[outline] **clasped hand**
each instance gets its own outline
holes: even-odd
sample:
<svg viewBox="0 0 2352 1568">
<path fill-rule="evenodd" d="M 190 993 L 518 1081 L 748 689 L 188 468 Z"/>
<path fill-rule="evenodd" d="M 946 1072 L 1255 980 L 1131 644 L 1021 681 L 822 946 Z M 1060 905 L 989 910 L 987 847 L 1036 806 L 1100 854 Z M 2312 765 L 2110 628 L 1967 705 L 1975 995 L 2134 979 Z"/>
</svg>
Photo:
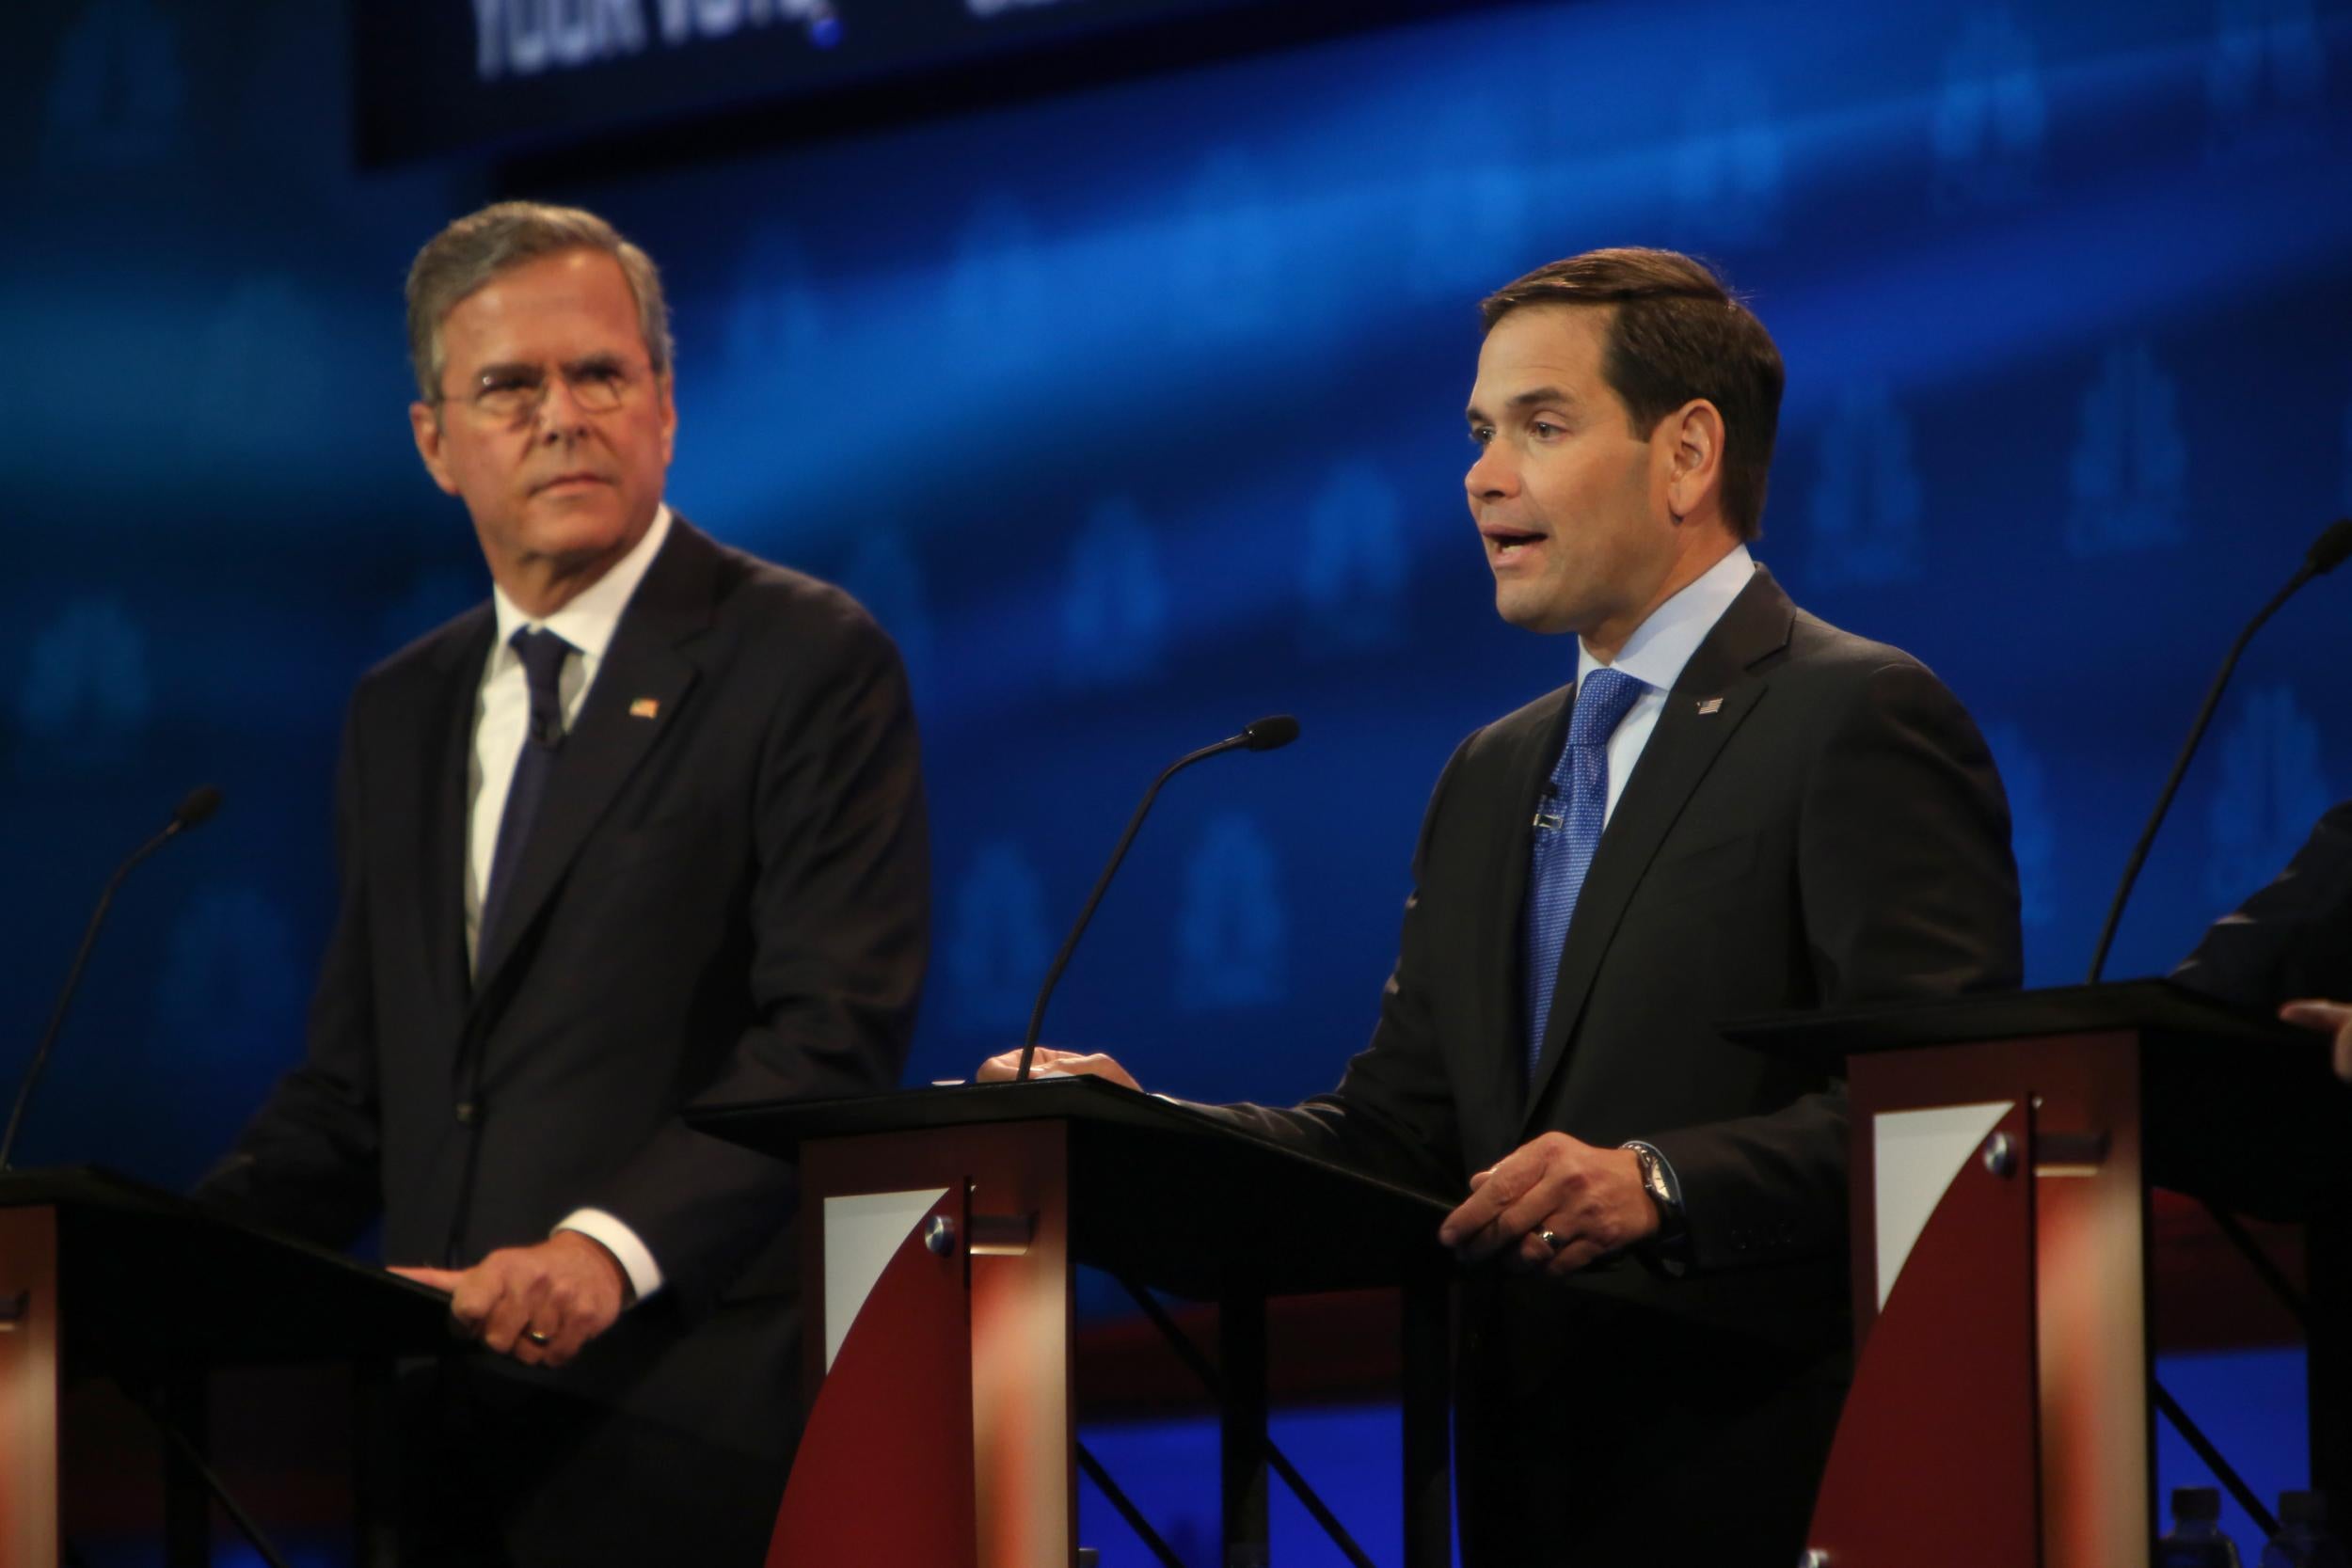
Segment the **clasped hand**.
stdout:
<svg viewBox="0 0 2352 1568">
<path fill-rule="evenodd" d="M 612 1326 L 627 1304 L 629 1285 L 619 1262 L 599 1243 L 580 1232 L 564 1230 L 535 1245 L 498 1249 L 466 1271 L 397 1266 L 389 1271 L 451 1294 L 450 1312 L 454 1329 L 493 1351 L 530 1366 L 560 1367 L 575 1356 L 587 1342 Z"/>
<path fill-rule="evenodd" d="M 1441 1223 L 1438 1238 L 1468 1262 L 1501 1255 L 1511 1270 L 1561 1277 L 1657 1233 L 1660 1214 L 1642 1182 L 1638 1159 L 1631 1149 L 1597 1148 L 1557 1132 L 1543 1134 L 1470 1178 L 1471 1195 Z"/>
</svg>

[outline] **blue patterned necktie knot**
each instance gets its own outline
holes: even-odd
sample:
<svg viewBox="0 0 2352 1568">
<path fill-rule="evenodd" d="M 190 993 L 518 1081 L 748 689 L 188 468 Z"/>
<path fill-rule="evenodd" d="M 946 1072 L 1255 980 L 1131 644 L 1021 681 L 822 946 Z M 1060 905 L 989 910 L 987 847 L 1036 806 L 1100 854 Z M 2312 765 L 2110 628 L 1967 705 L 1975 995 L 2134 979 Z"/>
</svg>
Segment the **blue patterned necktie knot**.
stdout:
<svg viewBox="0 0 2352 1568">
<path fill-rule="evenodd" d="M 1565 937 L 1605 822 L 1608 794 L 1608 740 L 1646 688 L 1643 682 L 1609 668 L 1587 674 L 1576 692 L 1565 746 L 1550 776 L 1549 788 L 1536 816 L 1524 919 L 1527 1037 L 1525 1062 L 1531 1081 L 1541 1052 Z"/>
<path fill-rule="evenodd" d="M 1645 689 L 1645 683 L 1611 668 L 1596 669 L 1579 686 L 1570 718 L 1567 746 L 1561 762 L 1564 768 L 1578 748 L 1605 748 L 1609 738 Z M 1554 783 L 1560 781 L 1560 768 L 1555 768 Z"/>
</svg>

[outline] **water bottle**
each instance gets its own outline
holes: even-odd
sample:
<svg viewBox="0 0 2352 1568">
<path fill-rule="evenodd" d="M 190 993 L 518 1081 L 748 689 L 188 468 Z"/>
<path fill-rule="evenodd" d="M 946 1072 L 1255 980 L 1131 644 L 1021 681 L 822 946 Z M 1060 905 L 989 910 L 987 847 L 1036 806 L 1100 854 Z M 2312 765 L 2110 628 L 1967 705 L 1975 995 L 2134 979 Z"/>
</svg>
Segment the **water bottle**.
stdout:
<svg viewBox="0 0 2352 1568">
<path fill-rule="evenodd" d="M 2279 1507 L 2280 1529 L 2262 1552 L 2261 1568 L 2352 1568 L 2344 1545 L 2328 1528 L 2325 1497 L 2316 1491 L 2289 1491 L 2280 1495 Z"/>
<path fill-rule="evenodd" d="M 2220 1503 L 2217 1488 L 2176 1488 L 2172 1494 L 2173 1527 L 2158 1540 L 2154 1555 L 2155 1568 L 2242 1568 L 2234 1543 L 2219 1527 Z"/>
</svg>

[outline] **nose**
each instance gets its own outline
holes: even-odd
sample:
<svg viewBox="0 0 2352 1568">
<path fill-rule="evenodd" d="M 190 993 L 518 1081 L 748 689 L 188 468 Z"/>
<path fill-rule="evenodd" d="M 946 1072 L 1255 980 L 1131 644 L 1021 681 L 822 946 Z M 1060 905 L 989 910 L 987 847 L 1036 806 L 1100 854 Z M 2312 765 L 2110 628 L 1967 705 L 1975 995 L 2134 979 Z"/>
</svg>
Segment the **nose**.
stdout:
<svg viewBox="0 0 2352 1568">
<path fill-rule="evenodd" d="M 1483 500 L 1503 499 L 1516 490 L 1516 474 L 1503 442 L 1490 439 L 1482 449 L 1465 475 L 1465 488 L 1473 506 Z"/>
<path fill-rule="evenodd" d="M 548 376 L 533 416 L 543 438 L 550 441 L 571 437 L 584 431 L 590 422 L 587 413 L 579 404 L 568 377 L 559 372 Z"/>
</svg>

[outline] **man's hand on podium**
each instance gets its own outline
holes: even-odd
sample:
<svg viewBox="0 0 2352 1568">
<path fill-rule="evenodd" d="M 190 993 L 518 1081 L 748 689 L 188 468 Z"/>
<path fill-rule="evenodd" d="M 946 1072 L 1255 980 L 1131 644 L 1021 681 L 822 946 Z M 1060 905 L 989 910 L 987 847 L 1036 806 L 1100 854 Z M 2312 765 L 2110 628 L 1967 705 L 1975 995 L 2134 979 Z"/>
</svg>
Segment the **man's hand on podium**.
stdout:
<svg viewBox="0 0 2352 1568">
<path fill-rule="evenodd" d="M 1652 1236 L 1660 1227 L 1659 1212 L 1643 1184 L 1637 1155 L 1630 1149 L 1596 1148 L 1557 1132 L 1543 1134 L 1470 1179 L 1472 1194 L 1441 1223 L 1438 1239 L 1470 1262 L 1502 1254 L 1507 1268 L 1559 1278 Z"/>
<path fill-rule="evenodd" d="M 469 1270 L 457 1271 L 421 1267 L 395 1267 L 389 1271 L 451 1294 L 450 1314 L 458 1331 L 526 1365 L 558 1367 L 571 1359 L 591 1339 L 612 1326 L 627 1303 L 628 1280 L 619 1261 L 599 1243 L 578 1231 L 560 1230 L 542 1243 L 495 1250 Z"/>
<path fill-rule="evenodd" d="M 1031 1067 L 1031 1076 L 1098 1076 L 1138 1091 L 1140 1086 L 1115 1059 L 1105 1054 L 1076 1053 L 1041 1046 L 1036 1049 Z M 1017 1049 L 987 1058 L 977 1069 L 977 1081 L 984 1083 L 1011 1081 L 1017 1076 L 1022 1052 Z"/>
<path fill-rule="evenodd" d="M 2352 1083 L 2352 1004 L 2322 1000 L 2301 1000 L 2283 1004 L 2279 1016 L 2285 1022 L 2320 1033 L 2333 1035 L 2333 1069 L 2340 1078 Z"/>
</svg>

